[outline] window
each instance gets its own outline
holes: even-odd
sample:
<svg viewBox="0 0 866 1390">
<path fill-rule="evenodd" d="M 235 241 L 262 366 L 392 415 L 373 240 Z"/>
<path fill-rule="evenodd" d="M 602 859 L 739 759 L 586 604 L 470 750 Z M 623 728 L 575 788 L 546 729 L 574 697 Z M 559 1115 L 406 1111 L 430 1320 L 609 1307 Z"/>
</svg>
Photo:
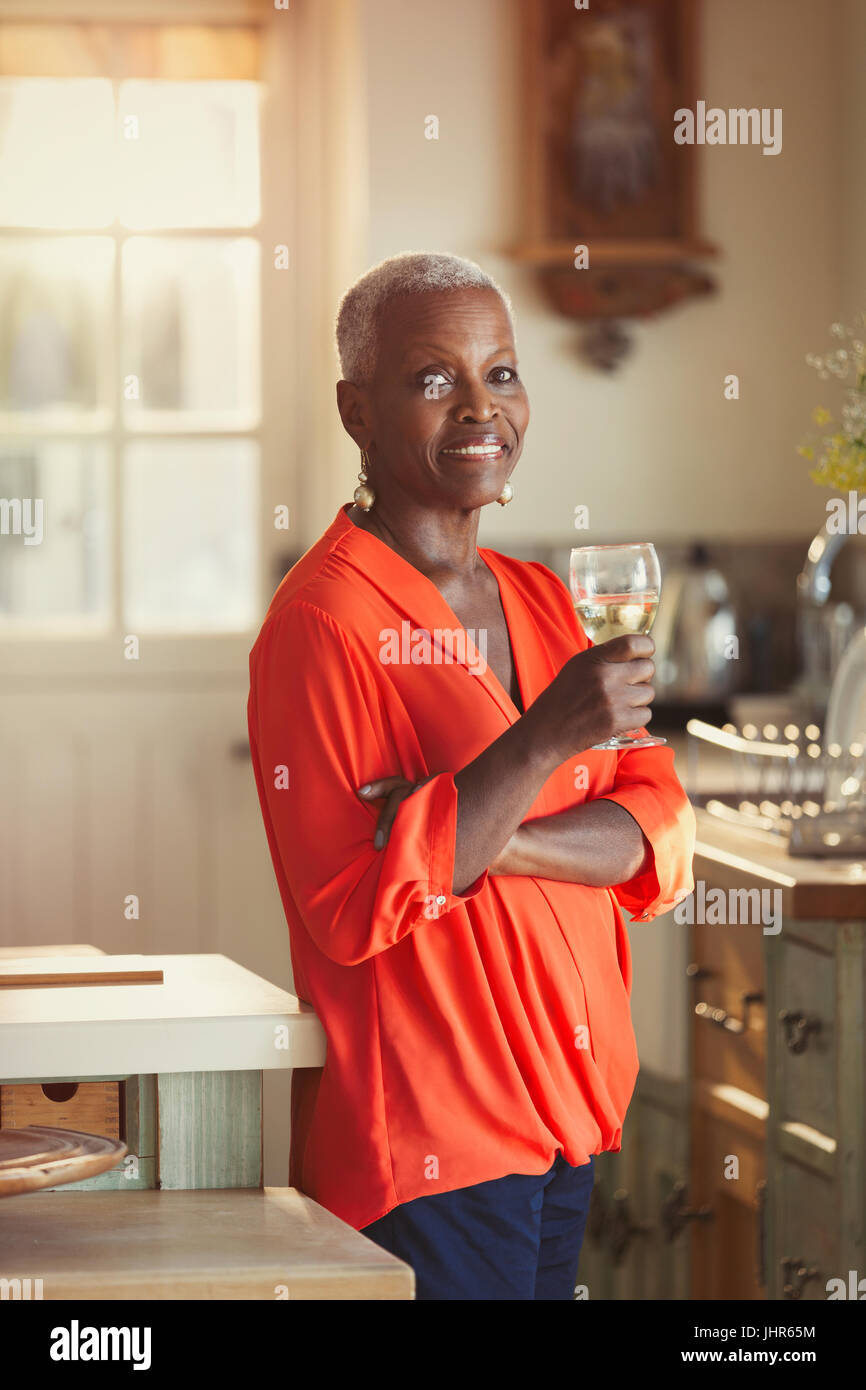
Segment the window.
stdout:
<svg viewBox="0 0 866 1390">
<path fill-rule="evenodd" d="M 259 83 L 248 78 L 139 76 L 123 76 L 15 76 L 0 78 L 0 632 L 12 633 L 228 633 L 249 631 L 260 620 L 258 546 L 261 441 Z M 200 70 L 186 35 L 186 66 Z M 136 54 L 142 46 L 130 31 L 126 48 Z M 232 50 L 231 34 L 225 34 L 223 52 Z"/>
</svg>

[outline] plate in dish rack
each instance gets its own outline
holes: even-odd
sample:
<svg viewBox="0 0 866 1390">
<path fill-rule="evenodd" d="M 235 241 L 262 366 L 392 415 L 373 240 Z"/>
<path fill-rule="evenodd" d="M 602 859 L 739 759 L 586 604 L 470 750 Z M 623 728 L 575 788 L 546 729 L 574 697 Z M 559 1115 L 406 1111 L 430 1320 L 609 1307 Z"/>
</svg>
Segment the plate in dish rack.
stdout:
<svg viewBox="0 0 866 1390">
<path fill-rule="evenodd" d="M 846 754 L 853 743 L 866 745 L 866 627 L 859 629 L 852 637 L 843 654 L 831 689 L 824 731 L 824 746 L 828 749 L 837 743 Z M 830 771 L 825 795 L 829 801 L 838 801 L 843 798 L 838 783 L 843 774 Z"/>
</svg>

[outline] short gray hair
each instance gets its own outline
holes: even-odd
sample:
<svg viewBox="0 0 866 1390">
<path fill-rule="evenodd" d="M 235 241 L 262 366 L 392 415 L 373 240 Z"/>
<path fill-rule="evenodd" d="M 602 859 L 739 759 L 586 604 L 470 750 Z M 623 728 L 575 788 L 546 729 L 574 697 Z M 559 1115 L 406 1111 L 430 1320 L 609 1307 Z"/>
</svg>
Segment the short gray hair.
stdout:
<svg viewBox="0 0 866 1390">
<path fill-rule="evenodd" d="M 499 285 L 476 262 L 456 256 L 438 253 L 404 253 L 387 258 L 361 276 L 349 289 L 341 299 L 336 322 L 336 342 L 341 372 L 344 379 L 360 384 L 368 382 L 375 371 L 378 347 L 378 331 L 381 314 L 388 303 L 397 298 L 430 292 L 466 289 L 489 289 L 500 295 L 510 319 L 512 315 L 510 301 Z"/>
</svg>

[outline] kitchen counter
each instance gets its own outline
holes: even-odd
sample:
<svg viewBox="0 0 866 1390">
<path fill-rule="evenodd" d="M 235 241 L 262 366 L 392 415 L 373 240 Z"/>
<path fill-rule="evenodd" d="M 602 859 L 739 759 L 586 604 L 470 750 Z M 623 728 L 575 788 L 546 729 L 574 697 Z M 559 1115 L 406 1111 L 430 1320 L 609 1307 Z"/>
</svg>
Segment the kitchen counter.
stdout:
<svg viewBox="0 0 866 1390">
<path fill-rule="evenodd" d="M 87 969 L 97 973 L 158 967 L 164 974 L 164 983 L 4 989 L 0 994 L 0 1069 L 3 1081 L 70 1077 L 80 1080 L 112 1074 L 262 1070 L 322 1066 L 326 1036 L 311 1006 L 221 955 L 96 955 L 87 960 Z M 4 956 L 4 970 L 27 974 L 70 968 L 65 947 L 60 955 L 32 955 L 22 947 L 14 960 Z"/>
<path fill-rule="evenodd" d="M 790 919 L 866 919 L 866 864 L 854 859 L 789 857 L 784 843 L 771 832 L 728 824 L 696 806 L 697 831 L 694 876 L 722 889 L 780 889 L 783 915 Z M 731 761 L 722 751 L 703 744 L 697 754 L 684 733 L 667 736 L 675 754 L 677 774 L 691 798 L 730 793 L 737 789 Z"/>
<path fill-rule="evenodd" d="M 781 891 L 782 910 L 785 917 L 799 919 L 866 919 L 866 866 L 860 861 L 789 857 L 783 842 L 769 832 L 727 825 L 698 808 L 694 876 L 722 888 L 777 889 Z"/>
</svg>

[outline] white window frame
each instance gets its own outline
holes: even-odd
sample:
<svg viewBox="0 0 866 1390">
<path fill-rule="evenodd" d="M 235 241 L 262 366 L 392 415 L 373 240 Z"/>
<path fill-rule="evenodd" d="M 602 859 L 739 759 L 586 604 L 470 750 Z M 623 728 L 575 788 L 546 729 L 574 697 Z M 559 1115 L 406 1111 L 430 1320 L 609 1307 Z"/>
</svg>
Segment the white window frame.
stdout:
<svg viewBox="0 0 866 1390">
<path fill-rule="evenodd" d="M 1 227 L 0 237 L 13 239 L 96 236 L 114 239 L 113 330 L 109 349 L 113 383 L 112 420 L 107 430 L 41 426 L 29 421 L 5 433 L 5 439 L 105 440 L 110 452 L 111 590 L 111 627 L 98 633 L 58 629 L 56 633 L 9 626 L 0 631 L 0 671 L 6 677 L 117 677 L 130 668 L 123 651 L 122 593 L 123 579 L 123 449 L 129 442 L 147 439 L 245 438 L 259 445 L 257 572 L 254 577 L 259 613 L 246 633 L 141 634 L 141 666 L 152 676 L 235 673 L 245 668 L 249 649 L 279 577 L 277 561 L 297 552 L 294 447 L 296 322 L 293 248 L 296 241 L 296 103 L 297 45 L 294 31 L 279 25 L 283 12 L 263 25 L 260 121 L 261 209 L 258 223 L 243 227 L 133 229 L 116 222 L 107 227 L 60 229 Z M 250 428 L 152 430 L 131 428 L 124 422 L 121 347 L 121 300 L 122 248 L 128 239 L 141 236 L 199 238 L 247 237 L 258 241 L 260 249 L 259 301 L 260 409 L 258 424 Z M 2 0 L 0 21 L 50 19 L 63 22 L 148 19 L 201 24 L 260 21 L 264 10 L 260 0 L 190 1 L 180 14 L 176 5 L 130 3 L 126 0 L 57 5 Z M 292 521 L 289 531 L 274 529 L 274 508 L 287 505 Z M 289 246 L 290 269 L 275 269 L 275 247 Z M 120 83 L 113 82 L 115 101 Z"/>
</svg>

